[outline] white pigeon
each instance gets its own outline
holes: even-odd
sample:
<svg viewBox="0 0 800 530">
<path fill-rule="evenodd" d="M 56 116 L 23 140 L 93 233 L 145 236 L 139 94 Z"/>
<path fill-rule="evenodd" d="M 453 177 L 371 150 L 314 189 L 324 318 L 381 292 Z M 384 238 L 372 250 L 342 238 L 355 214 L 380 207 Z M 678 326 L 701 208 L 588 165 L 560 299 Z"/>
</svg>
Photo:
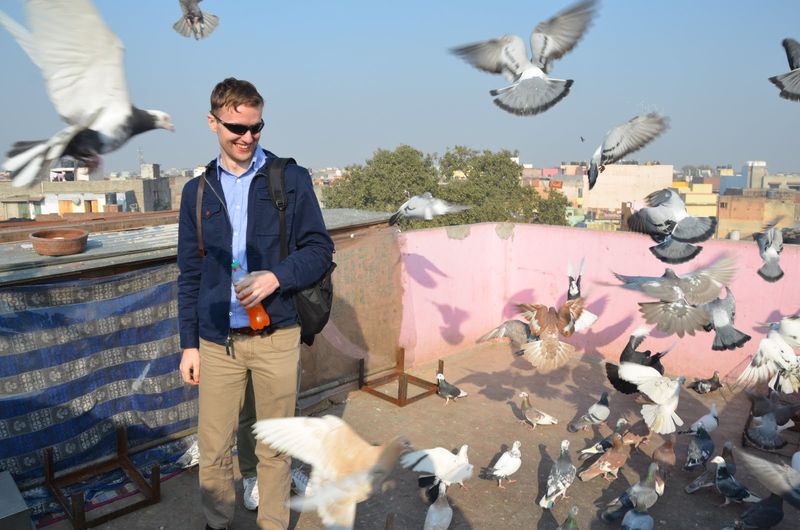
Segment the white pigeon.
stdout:
<svg viewBox="0 0 800 530">
<path fill-rule="evenodd" d="M 654 403 L 643 405 L 641 411 L 642 416 L 651 431 L 661 434 L 669 434 L 676 431 L 676 426 L 683 426 L 683 421 L 676 413 L 681 388 L 685 380 L 684 376 L 674 380 L 661 375 L 655 368 L 634 363 L 622 362 L 619 368 L 619 377 L 636 385 L 639 391 L 649 398 Z"/>
<path fill-rule="evenodd" d="M 519 470 L 522 462 L 520 449 L 521 441 L 514 441 L 511 448 L 503 453 L 494 466 L 485 469 L 484 476 L 498 479 L 498 487 L 503 488 L 501 480 L 505 479 L 509 482 L 515 482 L 515 480 L 510 480 L 509 477 Z"/>
<path fill-rule="evenodd" d="M 787 38 L 781 42 L 784 48 L 789 62 L 790 72 L 768 78 L 772 83 L 781 89 L 780 96 L 788 100 L 800 101 L 800 44 L 795 39 Z"/>
<path fill-rule="evenodd" d="M 753 386 L 763 382 L 773 380 L 780 371 L 788 369 L 797 362 L 797 357 L 792 348 L 786 341 L 778 329 L 770 329 L 766 337 L 761 340 L 757 351 L 752 357 L 751 361 L 738 378 L 737 382 L 746 386 Z"/>
<path fill-rule="evenodd" d="M 627 122 L 608 131 L 604 140 L 593 154 L 588 172 L 589 190 L 593 188 L 597 180 L 599 173 L 605 169 L 605 165 L 614 163 L 631 153 L 641 149 L 665 131 L 669 125 L 669 119 L 653 112 L 646 115 L 635 116 Z"/>
<path fill-rule="evenodd" d="M 401 466 L 415 471 L 433 475 L 448 487 L 455 482 L 463 487 L 463 482 L 471 478 L 473 473 L 473 465 L 469 463 L 468 454 L 468 444 L 461 447 L 456 455 L 442 447 L 415 451 L 404 454 L 400 460 Z"/>
<path fill-rule="evenodd" d="M 396 225 L 403 217 L 411 219 L 421 219 L 429 221 L 435 216 L 457 213 L 469 209 L 471 206 L 459 205 L 450 203 L 438 198 L 434 198 L 430 192 L 426 192 L 420 195 L 413 196 L 401 205 L 397 211 L 391 217 L 389 221 L 389 225 Z"/>
<path fill-rule="evenodd" d="M 1 169 L 11 172 L 14 186 L 28 186 L 38 179 L 46 178 L 53 163 L 63 156 L 70 156 L 94 169 L 99 165 L 99 155 L 110 152 L 120 147 L 132 136 L 156 128 L 174 130 L 169 115 L 161 111 L 139 109 L 130 104 L 123 68 L 123 45 L 104 23 L 89 0 L 27 0 L 26 5 L 30 27 L 30 31 L 0 11 L 0 23 L 10 32 L 36 65 L 40 68 L 45 79 L 49 96 L 59 114 L 68 126 L 47 140 L 17 142 L 11 148 Z"/>
<path fill-rule="evenodd" d="M 357 503 L 364 501 L 380 489 L 384 481 L 396 464 L 400 455 L 410 445 L 403 437 L 396 437 L 386 444 L 377 446 L 370 445 L 339 417 L 327 415 L 321 418 L 299 417 L 260 420 L 254 424 L 253 431 L 257 439 L 312 466 L 307 489 L 311 494 L 293 497 L 290 501 L 290 507 L 300 511 L 316 510 L 326 528 L 353 529 Z"/>
<path fill-rule="evenodd" d="M 772 283 L 776 282 L 784 276 L 784 273 L 780 266 L 780 255 L 783 249 L 783 243 L 782 230 L 776 226 L 783 217 L 778 217 L 764 227 L 763 232 L 753 234 L 753 237 L 757 244 L 763 264 L 757 271 L 758 275 L 766 281 Z"/>
<path fill-rule="evenodd" d="M 688 430 L 679 432 L 679 434 L 687 434 L 689 433 L 696 434 L 700 426 L 702 425 L 706 432 L 709 434 L 715 430 L 719 425 L 719 417 L 717 411 L 716 404 L 712 403 L 709 412 L 693 423 Z"/>
<path fill-rule="evenodd" d="M 511 85 L 490 91 L 496 105 L 509 112 L 518 115 L 534 115 L 547 110 L 568 95 L 573 80 L 555 79 L 548 77 L 552 60 L 557 59 L 573 49 L 588 28 L 595 13 L 596 0 L 586 0 L 573 5 L 551 18 L 537 25 L 530 37 L 533 60 L 529 59 L 525 43 L 519 36 L 508 34 L 489 40 L 453 48 L 451 51 L 479 69 L 488 72 L 504 75 Z"/>
<path fill-rule="evenodd" d="M 800 313 L 794 315 L 783 317 L 777 325 L 777 329 L 786 343 L 793 348 L 800 348 Z"/>
<path fill-rule="evenodd" d="M 180 5 L 182 12 L 181 18 L 173 25 L 173 29 L 178 33 L 185 37 L 194 37 L 197 41 L 209 36 L 219 24 L 219 18 L 211 13 L 200 11 L 199 4 L 202 0 L 179 0 Z"/>
<path fill-rule="evenodd" d="M 446 486 L 440 482 L 438 486 L 439 493 L 435 501 L 429 506 L 425 520 L 423 530 L 447 530 L 451 524 L 453 513 L 453 508 L 449 505 L 446 494 Z"/>
</svg>

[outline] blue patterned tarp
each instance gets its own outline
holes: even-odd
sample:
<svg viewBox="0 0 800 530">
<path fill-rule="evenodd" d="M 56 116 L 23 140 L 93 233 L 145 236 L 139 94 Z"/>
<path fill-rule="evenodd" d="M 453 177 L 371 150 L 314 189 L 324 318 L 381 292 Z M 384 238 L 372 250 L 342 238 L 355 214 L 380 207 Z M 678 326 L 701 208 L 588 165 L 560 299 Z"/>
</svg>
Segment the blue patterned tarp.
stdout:
<svg viewBox="0 0 800 530">
<path fill-rule="evenodd" d="M 183 384 L 178 368 L 180 357 L 177 315 L 177 266 L 166 265 L 101 278 L 0 289 L 0 470 L 9 470 L 21 487 L 43 476 L 43 448 L 53 447 L 56 469 L 60 471 L 113 455 L 116 448 L 115 428 L 125 425 L 131 448 L 153 441 L 197 425 L 197 390 Z"/>
</svg>

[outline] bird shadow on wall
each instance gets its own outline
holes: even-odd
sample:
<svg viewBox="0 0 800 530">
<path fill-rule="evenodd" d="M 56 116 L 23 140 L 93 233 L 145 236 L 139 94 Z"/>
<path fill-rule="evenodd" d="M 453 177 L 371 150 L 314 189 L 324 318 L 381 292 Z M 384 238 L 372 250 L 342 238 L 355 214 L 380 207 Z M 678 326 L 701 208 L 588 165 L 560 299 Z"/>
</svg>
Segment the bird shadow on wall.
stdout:
<svg viewBox="0 0 800 530">
<path fill-rule="evenodd" d="M 433 289 L 438 286 L 435 276 L 443 278 L 449 277 L 427 258 L 421 255 L 412 253 L 402 255 L 402 261 L 404 265 L 406 273 L 413 279 L 422 286 L 429 289 Z"/>
<path fill-rule="evenodd" d="M 523 303 L 533 303 L 535 299 L 535 290 L 532 288 L 528 288 L 516 292 L 510 296 L 502 311 L 502 318 L 505 320 L 516 318 L 520 318 L 520 311 L 516 304 Z"/>
<path fill-rule="evenodd" d="M 587 330 L 578 333 L 580 337 L 580 345 L 582 345 L 585 353 L 590 351 L 594 351 L 600 355 L 599 349 L 606 346 L 623 335 L 633 322 L 635 317 L 631 314 L 629 314 L 615 323 L 608 326 L 599 331 L 594 331 L 598 324 L 596 323 Z M 591 311 L 596 314 L 602 315 L 602 313 Z M 598 321 L 603 317 L 600 315 Z"/>
<path fill-rule="evenodd" d="M 457 307 L 445 304 L 439 304 L 432 302 L 440 313 L 443 325 L 439 326 L 439 329 L 442 339 L 449 344 L 454 345 L 461 344 L 465 337 L 459 328 L 470 315 L 469 313 Z"/>
</svg>

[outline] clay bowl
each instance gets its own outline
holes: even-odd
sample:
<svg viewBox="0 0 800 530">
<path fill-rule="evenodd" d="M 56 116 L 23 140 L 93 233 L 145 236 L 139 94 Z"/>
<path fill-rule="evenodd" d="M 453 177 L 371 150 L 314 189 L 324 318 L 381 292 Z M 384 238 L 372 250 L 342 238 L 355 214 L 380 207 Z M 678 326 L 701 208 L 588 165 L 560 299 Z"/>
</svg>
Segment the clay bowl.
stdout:
<svg viewBox="0 0 800 530">
<path fill-rule="evenodd" d="M 81 253 L 86 250 L 88 236 L 88 232 L 84 230 L 76 228 L 55 228 L 53 229 L 42 230 L 31 233 L 29 237 L 32 242 L 33 248 L 38 254 L 45 256 L 61 256 Z"/>
</svg>

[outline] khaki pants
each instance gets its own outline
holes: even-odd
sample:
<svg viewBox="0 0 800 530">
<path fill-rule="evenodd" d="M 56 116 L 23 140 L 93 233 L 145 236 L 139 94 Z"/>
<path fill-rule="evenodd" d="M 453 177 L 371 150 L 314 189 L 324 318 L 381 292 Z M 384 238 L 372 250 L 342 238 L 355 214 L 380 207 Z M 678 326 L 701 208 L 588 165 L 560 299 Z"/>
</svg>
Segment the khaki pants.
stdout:
<svg viewBox="0 0 800 530">
<path fill-rule="evenodd" d="M 200 339 L 200 373 L 198 443 L 200 455 L 199 472 L 202 506 L 208 525 L 217 528 L 226 528 L 233 519 L 235 507 L 235 494 L 232 451 L 240 410 L 243 404 L 248 369 L 252 378 L 257 419 L 293 417 L 295 410 L 300 337 L 299 326 L 279 330 L 268 336 L 234 336 L 232 355 L 227 355 L 224 346 Z M 286 504 L 289 497 L 290 481 L 290 456 L 274 452 L 267 444 L 257 443 L 259 499 L 257 524 L 261 530 L 286 530 L 289 522 L 289 510 Z"/>
</svg>

